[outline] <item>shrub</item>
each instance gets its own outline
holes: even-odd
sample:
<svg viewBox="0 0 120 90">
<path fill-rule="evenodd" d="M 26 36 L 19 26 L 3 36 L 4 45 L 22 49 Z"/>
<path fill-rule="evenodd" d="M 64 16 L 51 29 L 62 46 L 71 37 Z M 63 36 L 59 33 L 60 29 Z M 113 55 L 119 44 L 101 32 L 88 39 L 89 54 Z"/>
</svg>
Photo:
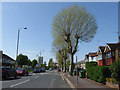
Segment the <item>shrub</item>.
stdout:
<svg viewBox="0 0 120 90">
<path fill-rule="evenodd" d="M 93 61 L 91 62 L 86 62 L 85 64 L 87 69 L 88 68 L 94 66 L 98 66 L 98 63 Z"/>
<path fill-rule="evenodd" d="M 98 82 L 105 84 L 106 80 L 106 78 L 111 76 L 111 73 L 109 69 L 109 66 L 94 66 L 95 64 L 92 66 L 93 65 L 88 65 L 86 70 L 87 72 L 87 78 L 91 79 Z"/>
<path fill-rule="evenodd" d="M 115 62 L 110 66 L 110 71 L 112 72 L 111 75 L 112 79 L 113 78 L 120 83 L 120 60 L 119 60 Z"/>
<path fill-rule="evenodd" d="M 116 79 L 110 78 L 106 78 L 106 81 L 113 83 L 120 83 L 115 80 Z"/>
</svg>

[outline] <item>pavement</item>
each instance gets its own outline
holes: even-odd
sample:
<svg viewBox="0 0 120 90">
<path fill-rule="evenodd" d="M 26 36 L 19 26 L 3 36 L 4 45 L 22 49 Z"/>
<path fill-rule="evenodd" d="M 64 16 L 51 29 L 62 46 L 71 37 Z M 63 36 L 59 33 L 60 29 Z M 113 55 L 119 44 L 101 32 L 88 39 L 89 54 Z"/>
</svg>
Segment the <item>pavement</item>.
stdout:
<svg viewBox="0 0 120 90">
<path fill-rule="evenodd" d="M 85 88 L 83 89 L 88 88 L 92 88 L 92 89 L 96 88 L 107 89 L 112 89 L 107 86 L 102 84 L 89 79 L 83 78 L 78 77 L 78 85 L 77 82 L 77 77 L 75 76 L 71 76 L 67 73 L 62 73 L 62 74 L 64 78 L 67 82 L 71 88 Z"/>
<path fill-rule="evenodd" d="M 53 71 L 48 71 L 40 73 L 32 73 L 28 75 L 30 76 L 21 76 L 16 79 L 12 78 L 11 78 L 8 80 L 6 80 L 2 81 L 2 88 L 49 88 L 47 89 L 52 88 L 70 88 L 69 86 L 62 76 L 60 72 L 57 72 L 57 70 L 51 70 Z"/>
</svg>

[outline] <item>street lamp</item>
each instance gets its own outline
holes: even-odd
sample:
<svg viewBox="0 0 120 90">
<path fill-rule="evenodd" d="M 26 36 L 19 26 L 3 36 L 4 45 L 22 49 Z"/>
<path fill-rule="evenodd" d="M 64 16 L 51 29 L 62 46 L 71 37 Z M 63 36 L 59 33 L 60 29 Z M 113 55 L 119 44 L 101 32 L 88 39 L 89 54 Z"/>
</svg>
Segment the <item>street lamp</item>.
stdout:
<svg viewBox="0 0 120 90">
<path fill-rule="evenodd" d="M 19 42 L 19 38 L 20 30 L 23 29 L 27 29 L 27 27 L 23 27 L 25 28 L 20 28 L 18 29 L 18 33 L 17 44 L 17 50 L 16 55 L 16 59 L 17 61 L 18 52 Z"/>
</svg>

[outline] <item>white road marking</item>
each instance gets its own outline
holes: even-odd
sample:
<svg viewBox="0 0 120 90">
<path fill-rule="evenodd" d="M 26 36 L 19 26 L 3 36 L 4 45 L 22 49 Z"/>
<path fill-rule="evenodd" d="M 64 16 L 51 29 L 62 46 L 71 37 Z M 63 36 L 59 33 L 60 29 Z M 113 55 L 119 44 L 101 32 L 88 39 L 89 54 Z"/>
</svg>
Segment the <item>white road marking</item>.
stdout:
<svg viewBox="0 0 120 90">
<path fill-rule="evenodd" d="M 52 81 L 49 88 L 52 86 L 55 79 L 52 79 Z"/>
<path fill-rule="evenodd" d="M 60 75 L 64 81 L 64 79 L 62 75 L 61 73 Z"/>
<path fill-rule="evenodd" d="M 38 78 L 40 76 L 37 76 L 33 78 Z"/>
<path fill-rule="evenodd" d="M 14 85 L 9 86 L 11 87 L 15 87 L 16 86 L 24 83 L 30 81 L 30 79 L 27 80 L 19 83 L 18 83 Z"/>
</svg>

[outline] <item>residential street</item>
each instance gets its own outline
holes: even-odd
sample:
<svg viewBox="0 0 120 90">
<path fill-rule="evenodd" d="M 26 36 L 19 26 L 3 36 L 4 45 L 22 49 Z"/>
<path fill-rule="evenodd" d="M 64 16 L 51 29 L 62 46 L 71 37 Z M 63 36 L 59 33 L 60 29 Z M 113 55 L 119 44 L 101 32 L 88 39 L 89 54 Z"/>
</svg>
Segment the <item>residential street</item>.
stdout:
<svg viewBox="0 0 120 90">
<path fill-rule="evenodd" d="M 17 79 L 12 79 L 12 78 L 9 80 L 4 80 L 2 83 L 2 88 L 69 88 L 69 86 L 66 81 L 62 78 L 61 73 L 56 71 L 57 70 L 52 70 L 54 71 L 48 71 L 41 73 L 29 74 L 29 76 L 24 76 L 20 77 Z"/>
</svg>

